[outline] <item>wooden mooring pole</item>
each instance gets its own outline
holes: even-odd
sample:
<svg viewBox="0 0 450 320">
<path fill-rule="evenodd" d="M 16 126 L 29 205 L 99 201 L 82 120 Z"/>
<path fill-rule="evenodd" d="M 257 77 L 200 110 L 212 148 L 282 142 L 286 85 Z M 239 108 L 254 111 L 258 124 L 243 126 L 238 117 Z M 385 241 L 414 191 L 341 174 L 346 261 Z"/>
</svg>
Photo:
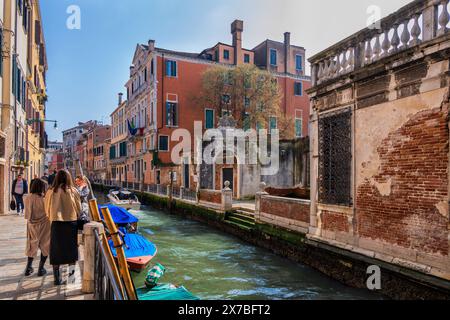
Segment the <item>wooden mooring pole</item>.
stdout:
<svg viewBox="0 0 450 320">
<path fill-rule="evenodd" d="M 127 294 L 129 300 L 137 300 L 137 296 L 135 290 L 128 267 L 123 247 L 123 242 L 119 235 L 117 227 L 114 222 L 111 216 L 109 209 L 107 207 L 101 208 L 101 209 L 105 222 L 113 240 L 117 255 L 119 266 L 119 270 L 123 280 Z"/>
</svg>

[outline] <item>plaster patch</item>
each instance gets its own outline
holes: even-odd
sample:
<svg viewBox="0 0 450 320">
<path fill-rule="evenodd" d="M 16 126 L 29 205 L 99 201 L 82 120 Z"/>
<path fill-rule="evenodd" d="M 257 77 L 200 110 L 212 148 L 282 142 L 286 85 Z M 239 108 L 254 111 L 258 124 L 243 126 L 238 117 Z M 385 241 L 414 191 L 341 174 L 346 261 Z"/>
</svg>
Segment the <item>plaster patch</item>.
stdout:
<svg viewBox="0 0 450 320">
<path fill-rule="evenodd" d="M 391 195 L 392 191 L 392 181 L 390 178 L 384 183 L 380 183 L 376 181 L 373 179 L 371 179 L 371 184 L 375 186 L 381 195 L 386 197 Z"/>
<path fill-rule="evenodd" d="M 435 205 L 435 206 L 440 214 L 444 217 L 447 218 L 449 217 L 449 205 L 447 201 L 442 201 Z"/>
</svg>

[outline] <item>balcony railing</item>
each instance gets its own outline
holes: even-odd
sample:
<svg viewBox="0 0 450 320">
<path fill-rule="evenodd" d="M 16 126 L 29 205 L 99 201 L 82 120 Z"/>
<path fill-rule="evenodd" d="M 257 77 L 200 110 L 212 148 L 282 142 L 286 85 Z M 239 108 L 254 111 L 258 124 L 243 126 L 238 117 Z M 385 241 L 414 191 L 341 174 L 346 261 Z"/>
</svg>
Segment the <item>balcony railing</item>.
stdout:
<svg viewBox="0 0 450 320">
<path fill-rule="evenodd" d="M 450 26 L 449 0 L 416 0 L 405 6 L 396 12 L 381 20 L 373 26 L 362 30 L 312 57 L 309 61 L 311 62 L 313 87 L 335 79 L 390 56 L 447 34 Z"/>
</svg>

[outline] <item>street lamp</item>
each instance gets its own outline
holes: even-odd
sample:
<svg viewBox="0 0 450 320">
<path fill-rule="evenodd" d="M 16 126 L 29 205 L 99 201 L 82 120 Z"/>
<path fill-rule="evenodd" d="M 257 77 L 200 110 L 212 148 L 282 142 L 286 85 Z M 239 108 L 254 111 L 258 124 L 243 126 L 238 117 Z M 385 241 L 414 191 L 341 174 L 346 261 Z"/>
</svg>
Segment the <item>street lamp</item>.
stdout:
<svg viewBox="0 0 450 320">
<path fill-rule="evenodd" d="M 30 125 L 37 122 L 49 122 L 54 123 L 54 129 L 57 130 L 58 130 L 58 124 L 56 120 L 37 119 L 29 119 L 27 120 L 26 121 L 27 125 Z"/>
</svg>

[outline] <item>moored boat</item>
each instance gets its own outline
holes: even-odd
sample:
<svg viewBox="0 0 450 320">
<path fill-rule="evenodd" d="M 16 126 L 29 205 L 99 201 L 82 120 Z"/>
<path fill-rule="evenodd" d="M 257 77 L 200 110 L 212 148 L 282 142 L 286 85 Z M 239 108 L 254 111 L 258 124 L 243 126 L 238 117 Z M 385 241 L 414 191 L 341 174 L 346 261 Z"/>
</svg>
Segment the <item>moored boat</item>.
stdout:
<svg viewBox="0 0 450 320">
<path fill-rule="evenodd" d="M 131 271 L 140 272 L 146 269 L 151 261 L 157 253 L 157 249 L 156 245 L 151 242 L 144 237 L 138 234 L 132 233 L 125 233 L 122 238 L 124 242 L 124 250 L 128 265 Z M 113 256 L 117 258 L 117 254 L 112 239 L 110 239 L 109 243 Z M 121 230 L 122 232 L 125 230 Z"/>
<path fill-rule="evenodd" d="M 133 271 L 140 272 L 146 268 L 157 252 L 157 246 L 143 236 L 136 233 L 139 219 L 123 208 L 112 205 L 99 205 L 100 213 L 101 213 L 101 209 L 107 207 L 115 224 L 117 225 L 121 234 L 124 245 L 123 247 L 129 268 Z M 108 240 L 113 255 L 116 259 L 117 255 L 112 239 Z M 102 213 L 100 218 L 104 219 Z"/>
<path fill-rule="evenodd" d="M 141 204 L 137 196 L 132 192 L 126 189 L 111 189 L 107 196 L 111 203 L 112 204 L 116 206 L 121 207 L 127 210 L 139 210 L 141 206 Z"/>
</svg>

